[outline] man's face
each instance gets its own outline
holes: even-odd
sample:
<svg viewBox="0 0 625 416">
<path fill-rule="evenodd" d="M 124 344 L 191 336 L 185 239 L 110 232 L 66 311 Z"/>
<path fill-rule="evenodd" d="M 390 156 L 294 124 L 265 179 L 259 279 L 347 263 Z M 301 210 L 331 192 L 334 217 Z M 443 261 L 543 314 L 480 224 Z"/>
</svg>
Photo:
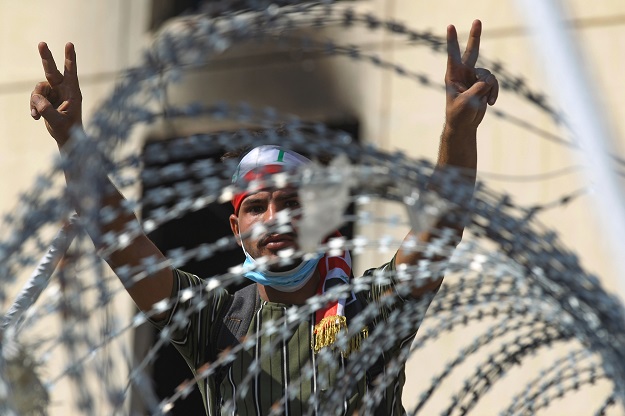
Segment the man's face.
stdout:
<svg viewBox="0 0 625 416">
<path fill-rule="evenodd" d="M 278 213 L 286 209 L 296 210 L 300 208 L 298 195 L 296 188 L 285 188 L 264 190 L 246 197 L 241 204 L 238 215 L 232 214 L 230 218 L 231 229 L 235 235 L 240 235 L 247 238 L 240 242 L 252 258 L 257 259 L 266 255 L 271 262 L 279 257 L 277 252 L 288 249 L 298 250 L 297 240 L 296 221 L 289 221 L 292 231 L 278 233 L 274 226 L 276 222 Z M 251 237 L 253 227 L 258 224 L 264 224 L 269 230 L 255 237 Z M 284 267 L 287 271 L 294 266 Z"/>
</svg>

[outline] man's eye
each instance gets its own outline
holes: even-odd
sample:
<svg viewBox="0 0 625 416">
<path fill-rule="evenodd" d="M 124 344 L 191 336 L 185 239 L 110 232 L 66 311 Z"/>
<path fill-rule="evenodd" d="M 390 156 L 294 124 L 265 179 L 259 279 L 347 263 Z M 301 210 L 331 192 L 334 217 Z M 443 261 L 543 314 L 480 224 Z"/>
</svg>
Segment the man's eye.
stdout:
<svg viewBox="0 0 625 416">
<path fill-rule="evenodd" d="M 263 206 L 258 205 L 254 205 L 248 207 L 247 211 L 251 213 L 262 213 L 264 210 Z"/>
<path fill-rule="evenodd" d="M 299 208 L 300 206 L 299 200 L 290 200 L 286 202 L 285 205 L 288 208 Z"/>
</svg>

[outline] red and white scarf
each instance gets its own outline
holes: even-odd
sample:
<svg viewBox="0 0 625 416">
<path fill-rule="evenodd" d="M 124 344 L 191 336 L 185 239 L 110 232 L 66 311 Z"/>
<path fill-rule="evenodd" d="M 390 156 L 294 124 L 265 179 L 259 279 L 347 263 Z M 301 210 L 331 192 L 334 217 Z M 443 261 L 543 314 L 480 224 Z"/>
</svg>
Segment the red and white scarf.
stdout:
<svg viewBox="0 0 625 416">
<path fill-rule="evenodd" d="M 347 296 L 331 301 L 315 312 L 314 338 L 310 341 L 313 352 L 317 353 L 324 347 L 333 347 L 341 330 L 347 332 L 346 306 L 357 300 L 354 292 L 350 290 Z M 317 267 L 320 277 L 316 295 L 321 295 L 338 285 L 349 284 L 352 277 L 351 259 L 349 251 L 342 251 L 340 255 L 336 256 L 325 255 L 319 262 Z M 351 337 L 348 347 L 340 352 L 346 357 L 352 351 L 358 349 L 362 340 L 368 336 L 368 329 L 366 325 L 359 333 Z"/>
</svg>

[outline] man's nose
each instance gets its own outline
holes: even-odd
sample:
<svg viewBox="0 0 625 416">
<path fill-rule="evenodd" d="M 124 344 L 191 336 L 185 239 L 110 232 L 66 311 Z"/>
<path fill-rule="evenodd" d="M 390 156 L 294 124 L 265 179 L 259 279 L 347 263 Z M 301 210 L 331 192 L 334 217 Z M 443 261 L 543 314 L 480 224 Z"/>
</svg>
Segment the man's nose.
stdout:
<svg viewBox="0 0 625 416">
<path fill-rule="evenodd" d="M 264 218 L 264 222 L 268 222 L 273 221 L 276 219 L 276 215 L 278 211 L 278 209 L 275 203 L 272 202 L 268 204 L 267 209 L 265 212 Z"/>
</svg>

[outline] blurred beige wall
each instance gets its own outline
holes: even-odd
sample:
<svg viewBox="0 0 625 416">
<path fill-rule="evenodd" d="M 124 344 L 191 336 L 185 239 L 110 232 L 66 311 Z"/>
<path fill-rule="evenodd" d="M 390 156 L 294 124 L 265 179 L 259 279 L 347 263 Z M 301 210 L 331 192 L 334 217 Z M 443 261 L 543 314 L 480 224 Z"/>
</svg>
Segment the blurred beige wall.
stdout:
<svg viewBox="0 0 625 416">
<path fill-rule="evenodd" d="M 17 196 L 31 187 L 36 175 L 49 169 L 57 149 L 41 123 L 30 119 L 28 101 L 31 88 L 43 77 L 36 46 L 40 40 L 46 40 L 60 63 L 65 41 L 75 42 L 87 119 L 109 93 L 120 70 L 137 63 L 140 49 L 148 44 L 150 36 L 148 32 L 149 0 L 90 2 L 65 0 L 53 3 L 36 0 L 25 3 L 0 3 L 0 140 L 0 214 L 17 210 Z M 253 72 L 256 86 L 285 88 L 289 94 L 270 97 L 260 92 L 251 92 L 250 102 L 262 105 L 271 100 L 271 105 L 306 118 L 355 117 L 361 122 L 363 139 L 389 151 L 402 150 L 412 157 L 435 158 L 444 115 L 444 96 L 439 89 L 425 87 L 368 64 L 353 62 L 345 58 L 322 58 L 305 66 L 295 61 L 275 66 L 258 64 L 192 76 L 172 93 L 175 100 L 193 100 L 193 93 L 208 100 L 222 98 L 238 101 L 248 96 L 246 88 L 229 88 L 228 79 L 244 79 Z M 411 0 L 362 0 L 355 3 L 359 11 L 371 11 L 379 17 L 398 20 L 413 28 L 444 36 L 447 23 L 456 24 L 463 44 L 473 19 L 481 18 L 484 28 L 481 47 L 482 56 L 502 63 L 508 72 L 523 77 L 532 90 L 552 94 L 557 85 L 547 85 L 544 66 L 527 32 L 516 2 L 495 0 L 471 2 L 441 0 L 436 3 Z M 520 177 L 545 174 L 580 164 L 578 152 L 522 129 L 488 113 L 479 131 L 479 176 L 493 189 L 511 194 L 516 203 L 531 205 L 548 203 L 590 185 L 580 170 L 554 179 L 518 181 Z M 622 0 L 582 1 L 564 1 L 570 12 L 568 21 L 572 35 L 577 39 L 600 104 L 620 149 L 625 136 L 624 59 L 621 51 L 625 50 L 625 4 Z M 615 260 L 599 223 L 592 197 L 586 194 L 565 207 L 548 210 L 537 217 L 547 228 L 556 230 L 565 246 L 578 255 L 584 267 L 601 278 L 608 291 L 618 291 Z M 339 28 L 328 30 L 342 33 L 339 42 L 356 44 L 386 59 L 442 82 L 446 57 L 423 46 L 410 46 L 402 38 L 381 31 L 371 32 L 360 29 L 343 31 Z M 543 112 L 513 94 L 502 92 L 495 107 L 556 135 L 565 136 Z M 323 109 L 297 97 L 293 86 L 301 81 L 322 87 L 331 81 L 334 89 Z M 431 375 L 434 367 L 423 368 L 430 355 L 418 355 L 410 364 L 405 403 L 414 403 L 419 389 L 421 373 Z M 605 389 L 562 404 L 560 415 L 591 414 L 597 407 Z M 425 352 L 433 355 L 432 361 L 447 362 L 457 349 L 456 342 L 472 335 L 462 333 L 447 337 L 436 349 Z M 65 391 L 60 387 L 53 392 L 56 404 L 52 414 L 67 414 Z M 390 253 L 374 253 L 358 260 L 360 270 L 387 259 Z M 381 225 L 366 231 L 371 236 L 390 234 L 398 237 L 406 230 L 389 230 Z M 497 414 L 497 391 L 487 400 L 480 414 Z M 384 215 L 401 214 L 396 207 L 381 204 L 376 208 Z M 528 372 L 535 371 L 553 358 L 548 355 L 534 362 Z M 129 300 L 120 295 L 119 302 L 128 317 L 132 311 Z M 204 89 L 196 89 L 198 76 L 205 77 Z M 185 133 L 191 127 L 179 125 L 179 132 Z M 158 136 L 158 126 L 149 133 Z M 132 142 L 140 146 L 140 135 Z M 504 179 L 493 174 L 514 177 Z"/>
<path fill-rule="evenodd" d="M 62 72 L 64 44 L 69 41 L 75 43 L 84 101 L 84 116 L 87 121 L 96 107 L 110 92 L 120 71 L 138 62 L 139 53 L 149 39 L 148 31 L 148 0 L 89 2 L 63 0 L 53 3 L 36 0 L 28 3 L 1 2 L 0 7 L 0 51 L 3 56 L 0 60 L 0 167 L 0 213 L 5 214 L 11 212 L 19 213 L 18 196 L 32 188 L 36 175 L 48 172 L 58 152 L 53 140 L 48 136 L 43 123 L 34 121 L 29 114 L 29 95 L 36 83 L 45 79 L 37 49 L 38 42 L 44 41 L 48 43 Z M 85 369 L 93 377 L 95 367 L 103 368 L 106 364 L 85 354 L 86 350 L 79 348 L 80 353 L 68 359 L 68 352 L 62 347 L 51 348 L 49 355 L 41 357 L 48 361 L 40 371 L 45 380 L 55 380 L 72 360 L 85 359 Z M 69 415 L 78 414 L 74 404 L 79 398 L 77 386 L 66 376 L 55 382 L 51 392 L 50 415 Z M 27 343 L 61 335 L 61 313 L 52 313 L 23 331 L 23 340 Z M 124 388 L 127 371 L 123 349 L 131 353 L 131 334 L 127 333 L 117 342 L 111 343 L 106 349 L 115 359 L 115 367 L 108 370 L 108 375 Z M 91 382 L 94 378 L 88 377 L 81 381 L 94 395 L 96 414 L 112 414 L 112 410 L 104 405 L 107 401 L 107 394 Z M 126 295 L 122 293 L 111 306 L 123 317 L 120 321 L 127 322 L 135 309 Z M 82 329 L 86 334 L 102 326 L 105 314 L 91 313 L 91 318 Z M 53 297 L 60 295 L 58 283 L 55 279 L 38 304 L 49 303 Z M 19 284 L 7 288 L 13 294 L 30 274 L 34 267 L 27 267 L 19 277 Z M 97 300 L 87 293 L 81 300 L 87 309 L 93 308 Z M 91 275 L 85 274 L 79 276 L 86 286 L 94 283 Z M 50 228 L 43 234 L 47 238 L 57 231 Z M 114 289 L 123 290 L 116 280 Z M 2 305 L 5 311 L 12 298 Z"/>
</svg>

